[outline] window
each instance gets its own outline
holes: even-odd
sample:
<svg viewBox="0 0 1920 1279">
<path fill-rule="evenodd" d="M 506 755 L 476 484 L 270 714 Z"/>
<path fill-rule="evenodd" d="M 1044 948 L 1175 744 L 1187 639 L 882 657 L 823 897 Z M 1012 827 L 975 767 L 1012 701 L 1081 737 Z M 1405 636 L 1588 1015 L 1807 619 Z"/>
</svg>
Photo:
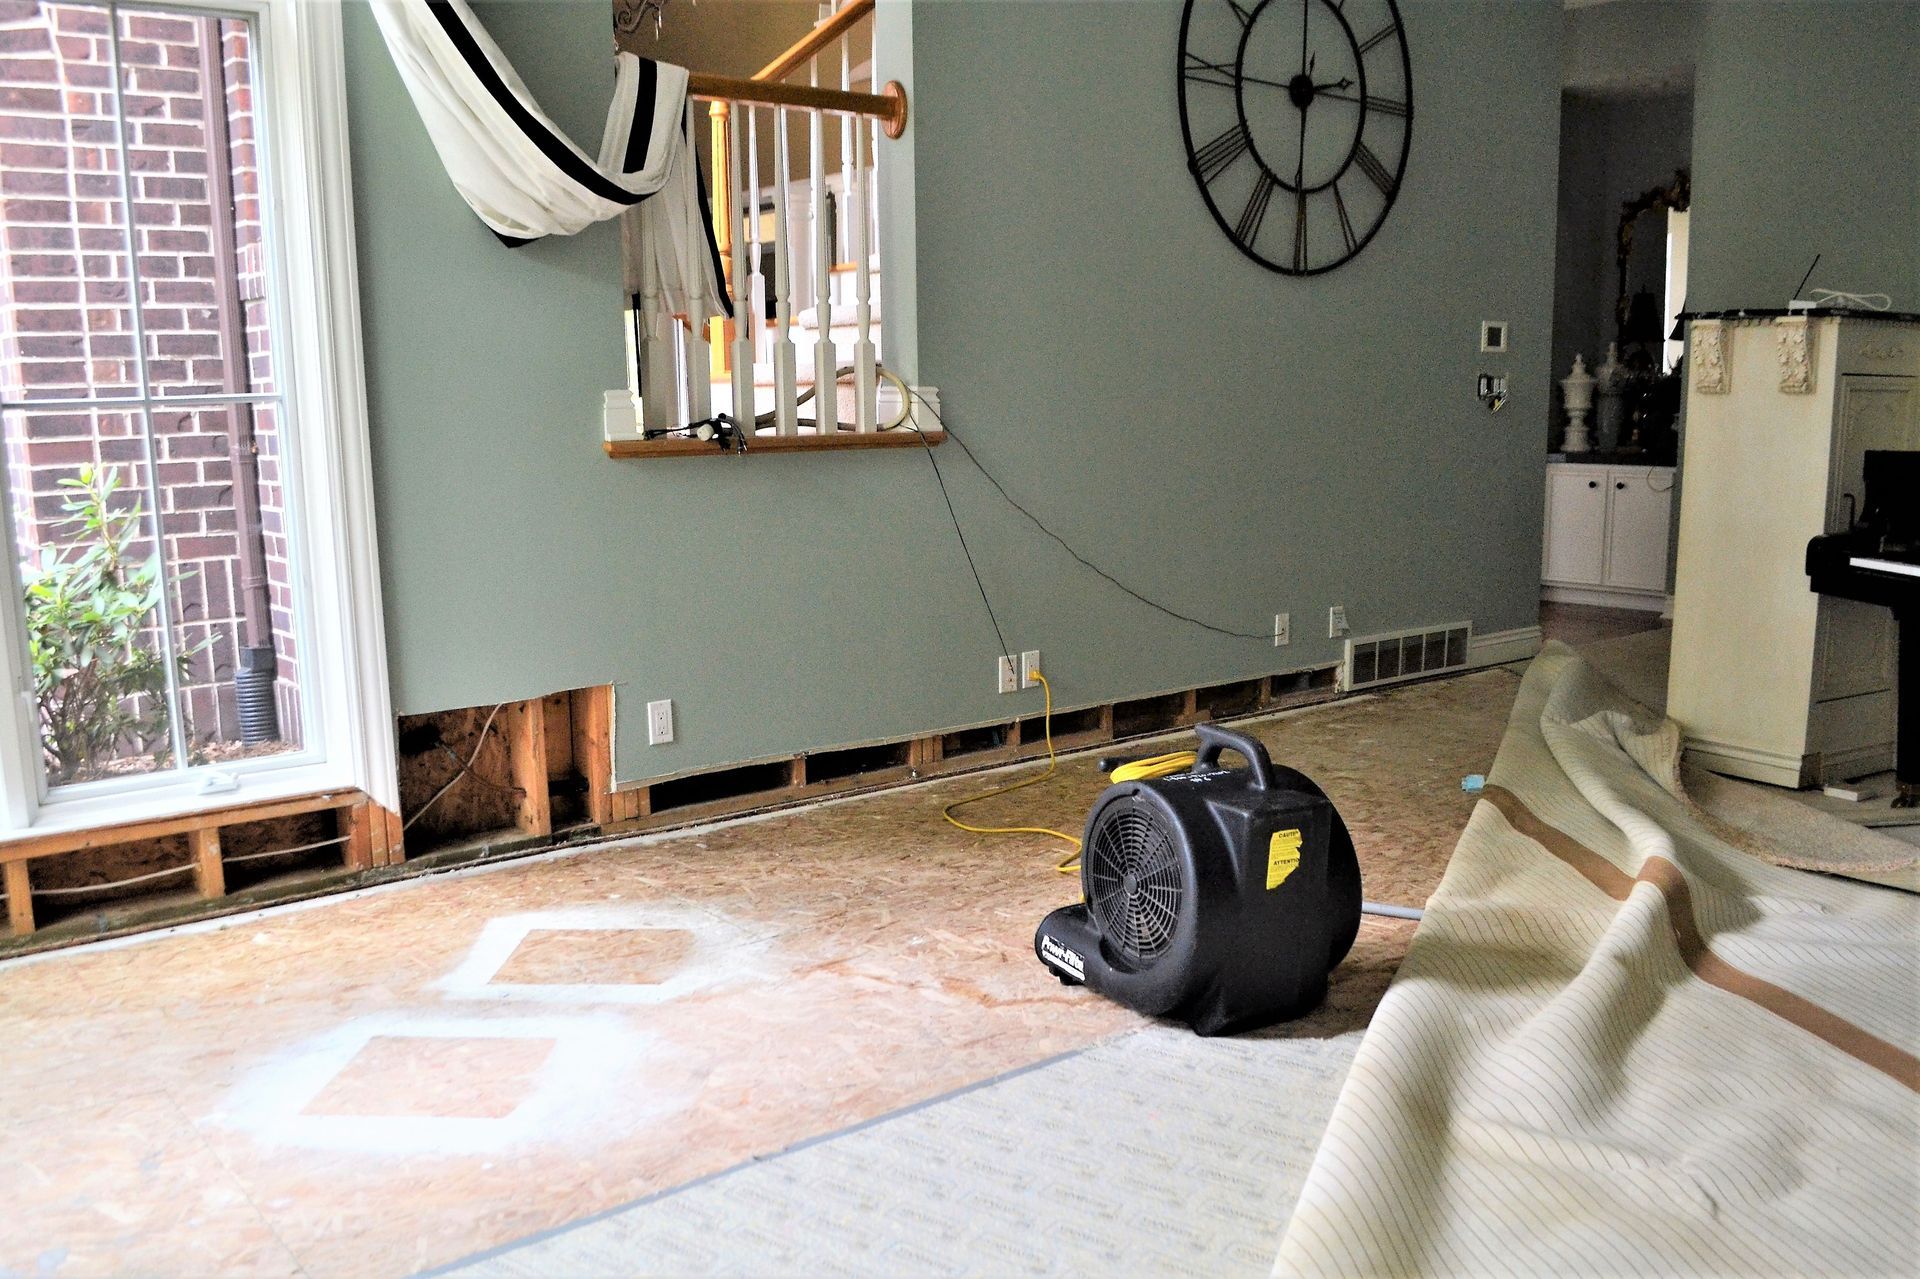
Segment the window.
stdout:
<svg viewBox="0 0 1920 1279">
<path fill-rule="evenodd" d="M 365 778 L 364 711 L 385 699 L 384 656 L 353 642 L 353 615 L 378 598 L 366 573 L 344 600 L 315 588 L 372 544 L 336 515 L 366 517 L 351 462 L 365 462 L 356 365 L 320 321 L 332 313 L 356 336 L 349 270 L 326 279 L 326 222 L 344 220 L 344 204 L 297 198 L 326 188 L 309 170 L 328 160 L 344 168 L 343 140 L 304 136 L 288 126 L 312 114 L 292 109 L 330 60 L 334 105 L 339 108 L 338 11 L 288 0 L 210 6 L 187 0 L 153 6 L 102 0 L 15 0 L 0 7 L 0 421 L 13 581 L 5 606 L 10 676 L 22 694 L 14 732 L 0 737 L 13 826 L 65 809 L 70 817 L 117 820 L 157 803 L 176 808 Z M 353 687 L 364 674 L 378 697 L 357 702 Z"/>
</svg>

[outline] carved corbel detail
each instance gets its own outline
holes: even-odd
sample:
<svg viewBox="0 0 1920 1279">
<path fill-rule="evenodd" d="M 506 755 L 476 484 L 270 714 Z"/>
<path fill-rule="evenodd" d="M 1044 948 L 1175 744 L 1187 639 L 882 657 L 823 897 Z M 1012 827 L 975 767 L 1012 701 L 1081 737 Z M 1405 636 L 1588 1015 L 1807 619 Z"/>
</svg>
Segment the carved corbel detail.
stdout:
<svg viewBox="0 0 1920 1279">
<path fill-rule="evenodd" d="M 1730 389 L 1730 375 L 1725 327 L 1721 321 L 1696 320 L 1691 323 L 1689 330 L 1688 357 L 1693 369 L 1693 386 L 1696 391 L 1705 394 L 1726 394 Z"/>
<path fill-rule="evenodd" d="M 1806 316 L 1791 317 L 1777 319 L 1777 356 L 1780 369 L 1780 391 L 1790 394 L 1810 394 L 1813 389 L 1812 359 L 1814 342 L 1812 329 Z"/>
</svg>

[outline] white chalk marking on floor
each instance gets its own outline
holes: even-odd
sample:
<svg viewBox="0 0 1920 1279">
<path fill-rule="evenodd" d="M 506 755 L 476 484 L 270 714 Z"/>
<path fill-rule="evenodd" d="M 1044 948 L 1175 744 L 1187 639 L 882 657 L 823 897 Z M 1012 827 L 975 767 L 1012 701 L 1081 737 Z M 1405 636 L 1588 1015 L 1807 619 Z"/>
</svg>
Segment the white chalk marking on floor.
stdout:
<svg viewBox="0 0 1920 1279">
<path fill-rule="evenodd" d="M 638 1059 L 649 1041 L 614 1017 L 599 1015 L 554 1015 L 508 1018 L 478 1018 L 388 1013 L 358 1018 L 297 1045 L 253 1069 L 208 1121 L 249 1132 L 262 1143 L 357 1153 L 404 1155 L 461 1155 L 500 1151 L 518 1145 L 560 1140 L 594 1144 L 632 1133 L 629 1125 L 605 1123 L 611 1087 L 625 1067 Z M 555 1044 L 518 1105 L 503 1117 L 307 1114 L 302 1113 L 372 1039 L 379 1038 L 552 1039 Z M 433 1090 L 443 1082 L 433 1078 L 396 1078 L 394 1089 Z M 662 1096 L 647 1104 L 664 1112 L 676 1099 Z"/>
<path fill-rule="evenodd" d="M 692 907 L 593 905 L 522 913 L 490 919 L 462 962 L 449 975 L 429 985 L 452 998 L 540 1003 L 658 1004 L 725 983 L 766 975 L 763 959 L 774 937 L 771 930 L 745 927 L 730 918 Z M 537 931 L 622 931 L 680 929 L 692 934 L 692 948 L 677 970 L 658 983 L 512 983 L 493 980 L 530 933 Z"/>
</svg>

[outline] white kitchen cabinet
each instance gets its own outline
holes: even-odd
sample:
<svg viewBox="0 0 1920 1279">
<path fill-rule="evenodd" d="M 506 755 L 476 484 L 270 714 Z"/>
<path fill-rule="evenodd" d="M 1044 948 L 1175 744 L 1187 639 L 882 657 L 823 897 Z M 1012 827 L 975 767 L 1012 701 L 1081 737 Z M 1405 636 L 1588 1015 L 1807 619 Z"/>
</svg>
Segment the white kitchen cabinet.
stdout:
<svg viewBox="0 0 1920 1279">
<path fill-rule="evenodd" d="M 1542 566 L 1543 598 L 1551 601 L 1653 610 L 1665 607 L 1673 468 L 1550 461 L 1546 468 L 1545 540 Z"/>
</svg>

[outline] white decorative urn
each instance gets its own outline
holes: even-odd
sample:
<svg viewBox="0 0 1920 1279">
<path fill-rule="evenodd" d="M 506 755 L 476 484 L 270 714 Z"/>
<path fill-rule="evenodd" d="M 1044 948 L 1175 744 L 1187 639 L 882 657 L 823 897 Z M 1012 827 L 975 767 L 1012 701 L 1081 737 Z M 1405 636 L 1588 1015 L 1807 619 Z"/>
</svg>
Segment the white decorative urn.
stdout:
<svg viewBox="0 0 1920 1279">
<path fill-rule="evenodd" d="M 1592 407 L 1595 379 L 1586 369 L 1582 355 L 1576 353 L 1571 373 L 1561 381 L 1568 420 L 1562 448 L 1565 453 L 1583 453 L 1590 449 L 1587 418 Z"/>
</svg>

